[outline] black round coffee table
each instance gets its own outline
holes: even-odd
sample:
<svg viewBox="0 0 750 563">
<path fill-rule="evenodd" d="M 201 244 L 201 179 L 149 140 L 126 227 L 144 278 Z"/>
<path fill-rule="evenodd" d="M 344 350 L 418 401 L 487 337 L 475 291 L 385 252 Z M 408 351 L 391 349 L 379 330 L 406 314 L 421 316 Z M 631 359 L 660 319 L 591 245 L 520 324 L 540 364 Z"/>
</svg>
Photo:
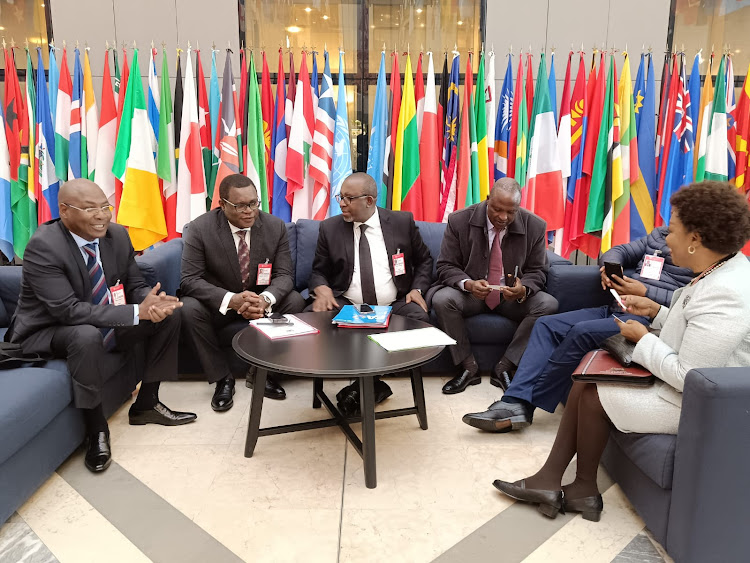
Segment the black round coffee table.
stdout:
<svg viewBox="0 0 750 563">
<path fill-rule="evenodd" d="M 333 426 L 339 426 L 363 460 L 366 486 L 371 489 L 376 486 L 375 438 L 374 420 L 415 414 L 422 429 L 428 429 L 423 385 L 420 367 L 438 356 L 445 346 L 440 346 L 390 353 L 366 336 L 369 334 L 429 327 L 427 323 L 392 314 L 388 329 L 337 328 L 331 321 L 337 312 L 297 313 L 298 318 L 320 330 L 318 334 L 271 340 L 254 327 L 248 327 L 235 335 L 231 345 L 240 358 L 257 367 L 253 376 L 253 388 L 245 451 L 245 457 L 252 457 L 259 436 L 263 436 Z M 313 396 L 313 407 L 319 409 L 323 404 L 334 418 L 260 429 L 260 423 L 266 378 L 269 371 L 295 376 L 314 377 Z M 374 412 L 373 377 L 401 372 L 410 371 L 414 403 L 413 407 L 378 412 Z M 323 392 L 323 378 L 359 379 L 361 417 L 345 417 Z M 362 441 L 357 437 L 349 424 L 362 422 Z"/>
</svg>

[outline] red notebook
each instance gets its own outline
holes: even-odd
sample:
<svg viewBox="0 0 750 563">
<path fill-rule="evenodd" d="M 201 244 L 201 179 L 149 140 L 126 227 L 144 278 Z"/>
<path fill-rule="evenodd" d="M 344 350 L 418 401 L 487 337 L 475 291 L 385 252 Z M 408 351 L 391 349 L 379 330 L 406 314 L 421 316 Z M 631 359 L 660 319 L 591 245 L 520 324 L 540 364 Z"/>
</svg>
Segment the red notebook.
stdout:
<svg viewBox="0 0 750 563">
<path fill-rule="evenodd" d="M 651 386 L 655 380 L 655 376 L 641 366 L 634 364 L 628 367 L 623 367 L 608 351 L 597 349 L 586 354 L 572 375 L 574 381 L 602 383 L 616 383 L 637 386 Z"/>
</svg>

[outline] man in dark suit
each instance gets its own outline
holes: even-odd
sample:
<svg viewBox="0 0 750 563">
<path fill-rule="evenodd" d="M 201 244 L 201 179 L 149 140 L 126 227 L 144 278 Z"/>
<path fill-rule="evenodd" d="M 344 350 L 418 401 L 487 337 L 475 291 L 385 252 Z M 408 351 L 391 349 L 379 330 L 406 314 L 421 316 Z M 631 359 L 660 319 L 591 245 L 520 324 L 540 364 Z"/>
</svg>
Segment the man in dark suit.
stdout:
<svg viewBox="0 0 750 563">
<path fill-rule="evenodd" d="M 147 286 L 134 259 L 134 251 L 125 228 L 111 222 L 112 209 L 101 189 L 94 183 L 84 179 L 76 179 L 64 184 L 59 193 L 59 219 L 42 224 L 31 238 L 24 254 L 22 288 L 17 308 L 6 338 L 20 345 L 25 353 L 37 353 L 66 359 L 72 377 L 74 404 L 83 411 L 87 436 L 86 467 L 94 472 L 106 470 L 111 461 L 108 425 L 101 404 L 101 384 L 124 365 L 134 344 L 143 341 L 146 349 L 145 369 L 139 394 L 129 411 L 130 424 L 182 425 L 197 419 L 195 414 L 172 411 L 158 400 L 159 381 L 176 379 L 181 303 L 174 297 L 158 294 L 159 283 L 152 289 Z"/>
<path fill-rule="evenodd" d="M 464 319 L 481 313 L 496 313 L 520 323 L 503 357 L 493 368 L 491 383 L 499 387 L 507 387 L 526 347 L 534 324 L 539 316 L 556 313 L 558 305 L 557 300 L 543 291 L 548 268 L 546 252 L 546 223 L 536 215 L 520 208 L 521 188 L 515 180 L 504 177 L 495 183 L 487 200 L 453 213 L 449 217 L 437 264 L 438 280 L 427 296 L 437 316 L 439 327 L 458 342 L 450 348 L 454 364 L 461 367 L 461 372 L 443 386 L 443 393 L 450 394 L 463 392 L 468 385 L 475 385 L 481 382 L 478 365 L 471 351 Z"/>
<path fill-rule="evenodd" d="M 216 411 L 226 411 L 232 407 L 235 381 L 220 343 L 229 343 L 235 333 L 248 326 L 248 320 L 259 318 L 272 311 L 280 314 L 301 312 L 305 305 L 303 298 L 294 289 L 292 263 L 285 224 L 281 219 L 260 211 L 256 188 L 248 177 L 236 174 L 225 177 L 220 186 L 220 207 L 192 221 L 184 236 L 180 293 L 184 306 L 183 312 L 187 328 L 209 382 L 217 385 L 210 405 Z M 265 396 L 274 399 L 284 399 L 286 395 L 282 387 L 269 376 L 264 392 Z"/>
<path fill-rule="evenodd" d="M 329 311 L 347 304 L 391 305 L 392 313 L 427 322 L 429 318 L 423 294 L 430 286 L 433 263 L 429 250 L 422 240 L 411 213 L 376 208 L 377 188 L 374 180 L 366 173 L 354 173 L 345 180 L 337 197 L 341 207 L 341 214 L 321 222 L 309 286 L 315 300 L 310 309 L 314 311 Z M 358 381 L 337 393 L 339 407 L 347 414 L 355 413 L 359 405 Z M 386 383 L 376 378 L 375 385 L 376 402 L 381 402 L 393 393 Z"/>
</svg>

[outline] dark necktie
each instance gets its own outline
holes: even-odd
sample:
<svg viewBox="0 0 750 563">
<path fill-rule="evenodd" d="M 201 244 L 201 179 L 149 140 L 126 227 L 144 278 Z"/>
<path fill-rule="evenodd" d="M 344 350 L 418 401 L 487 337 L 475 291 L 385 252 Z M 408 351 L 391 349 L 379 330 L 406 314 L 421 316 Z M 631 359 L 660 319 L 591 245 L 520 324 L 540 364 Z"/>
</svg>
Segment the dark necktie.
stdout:
<svg viewBox="0 0 750 563">
<path fill-rule="evenodd" d="M 249 248 L 245 239 L 246 230 L 240 230 L 235 233 L 237 236 L 239 241 L 238 250 L 238 256 L 241 275 L 243 288 L 245 290 L 250 287 L 250 255 Z"/>
<path fill-rule="evenodd" d="M 366 224 L 360 224 L 359 256 L 360 279 L 363 303 L 373 305 L 377 305 L 377 300 L 370 248 L 365 232 L 368 227 Z"/>
<path fill-rule="evenodd" d="M 503 273 L 502 252 L 500 244 L 500 233 L 495 229 L 495 234 L 490 252 L 489 267 L 487 282 L 491 285 L 500 285 L 503 279 Z M 492 310 L 499 305 L 502 295 L 500 291 L 492 290 L 485 300 L 486 305 Z"/>
<path fill-rule="evenodd" d="M 89 273 L 92 290 L 92 303 L 96 305 L 109 305 L 111 302 L 103 270 L 96 258 L 96 242 L 90 244 L 86 244 L 83 248 L 88 257 L 86 265 Z M 113 328 L 101 328 L 104 346 L 107 351 L 111 351 L 114 347 L 115 343 L 115 336 Z"/>
</svg>

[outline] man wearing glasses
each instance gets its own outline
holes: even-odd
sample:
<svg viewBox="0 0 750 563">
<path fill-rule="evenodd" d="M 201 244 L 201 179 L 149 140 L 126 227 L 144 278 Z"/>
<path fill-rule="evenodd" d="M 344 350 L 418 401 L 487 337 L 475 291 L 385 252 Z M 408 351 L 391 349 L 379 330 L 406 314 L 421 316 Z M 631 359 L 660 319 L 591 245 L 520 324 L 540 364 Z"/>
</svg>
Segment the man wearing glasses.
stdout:
<svg viewBox="0 0 750 563">
<path fill-rule="evenodd" d="M 226 176 L 219 186 L 220 206 L 192 221 L 183 236 L 182 273 L 180 291 L 187 328 L 209 382 L 216 384 L 211 406 L 217 412 L 228 411 L 233 405 L 235 382 L 226 355 L 220 346 L 229 344 L 234 334 L 247 326 L 247 320 L 260 318 L 271 312 L 283 314 L 301 312 L 305 305 L 303 298 L 294 289 L 293 268 L 285 224 L 281 219 L 260 211 L 256 188 L 248 177 L 238 174 Z M 276 380 L 268 377 L 264 396 L 273 399 L 285 399 L 286 393 Z"/>
<path fill-rule="evenodd" d="M 377 188 L 374 180 L 366 173 L 354 173 L 345 180 L 337 197 L 342 213 L 321 222 L 315 257 L 308 287 L 316 300 L 310 308 L 314 311 L 331 311 L 347 304 L 391 305 L 393 313 L 429 323 L 427 307 L 422 295 L 430 287 L 433 261 L 428 248 L 422 240 L 411 213 L 381 209 L 376 206 Z M 359 407 L 358 381 L 337 393 L 339 408 L 347 415 L 356 414 Z M 393 393 L 386 383 L 375 378 L 375 400 L 380 403 Z"/>
<path fill-rule="evenodd" d="M 83 412 L 86 429 L 85 466 L 93 472 L 105 471 L 111 462 L 109 430 L 102 404 L 102 382 L 121 375 L 120 371 L 129 361 L 134 344 L 144 342 L 146 353 L 142 383 L 137 399 L 129 411 L 129 423 L 135 425 L 152 423 L 170 426 L 186 424 L 197 419 L 195 414 L 170 410 L 158 400 L 159 381 L 176 379 L 181 302 L 159 290 L 159 283 L 153 288 L 148 287 L 134 259 L 134 251 L 126 228 L 111 222 L 112 208 L 102 190 L 94 183 L 84 179 L 76 179 L 65 183 L 59 191 L 59 218 L 41 225 L 30 240 L 24 254 L 22 286 L 17 308 L 6 337 L 12 342 L 20 344 L 24 352 L 64 358 L 72 377 L 74 405 Z"/>
</svg>

